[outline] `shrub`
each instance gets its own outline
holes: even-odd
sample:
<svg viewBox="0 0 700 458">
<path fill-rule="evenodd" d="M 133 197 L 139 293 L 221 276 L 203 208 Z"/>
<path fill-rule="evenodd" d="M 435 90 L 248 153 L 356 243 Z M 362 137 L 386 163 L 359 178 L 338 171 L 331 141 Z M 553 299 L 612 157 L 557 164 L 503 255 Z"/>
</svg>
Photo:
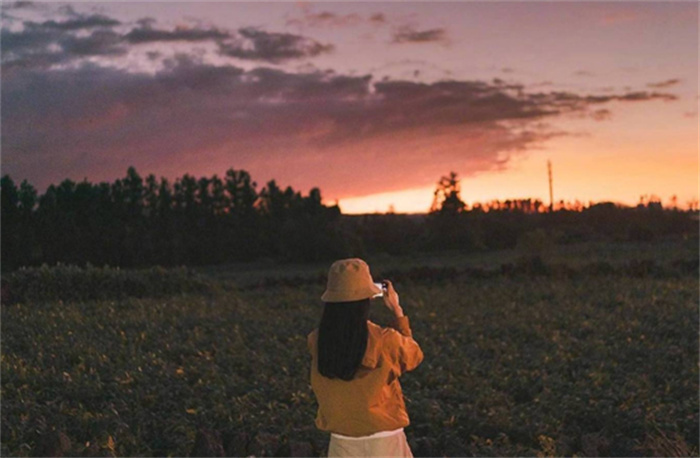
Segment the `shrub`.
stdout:
<svg viewBox="0 0 700 458">
<path fill-rule="evenodd" d="M 159 266 L 140 270 L 124 270 L 107 266 L 97 267 L 89 265 L 85 268 L 69 265 L 48 266 L 45 264 L 40 267 L 22 268 L 2 278 L 2 304 L 54 301 L 80 301 L 114 299 L 120 299 L 128 297 L 159 297 L 184 293 L 196 293 L 208 291 L 213 286 L 199 275 L 184 267 L 166 269 Z"/>
<path fill-rule="evenodd" d="M 554 238 L 547 233 L 544 229 L 540 228 L 522 234 L 518 239 L 516 248 L 522 258 L 537 258 L 546 259 L 555 244 Z"/>
</svg>

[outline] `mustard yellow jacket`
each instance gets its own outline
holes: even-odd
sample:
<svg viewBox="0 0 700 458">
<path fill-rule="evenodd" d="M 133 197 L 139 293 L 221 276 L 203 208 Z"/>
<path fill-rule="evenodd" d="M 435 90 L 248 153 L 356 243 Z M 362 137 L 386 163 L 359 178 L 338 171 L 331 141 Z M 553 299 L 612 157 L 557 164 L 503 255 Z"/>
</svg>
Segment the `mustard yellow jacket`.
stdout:
<svg viewBox="0 0 700 458">
<path fill-rule="evenodd" d="M 312 359 L 310 380 L 312 388 L 316 396 L 319 406 L 315 423 L 318 429 L 354 437 L 370 435 L 376 432 L 394 430 L 410 424 L 404 401 L 401 386 L 398 379 L 404 372 L 412 370 L 418 366 L 423 359 L 423 353 L 417 342 L 413 339 L 408 317 L 404 316 L 396 319 L 391 328 L 384 328 L 368 321 L 368 342 L 367 349 L 360 366 L 353 380 L 349 381 L 324 377 L 318 372 L 317 361 L 317 346 L 318 330 L 316 329 L 309 334 L 307 340 Z"/>
</svg>

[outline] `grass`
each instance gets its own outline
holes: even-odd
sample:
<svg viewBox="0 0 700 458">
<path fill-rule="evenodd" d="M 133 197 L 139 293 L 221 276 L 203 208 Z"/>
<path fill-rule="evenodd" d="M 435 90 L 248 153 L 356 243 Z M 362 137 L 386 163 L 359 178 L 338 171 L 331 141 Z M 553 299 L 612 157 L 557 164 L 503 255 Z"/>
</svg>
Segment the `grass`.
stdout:
<svg viewBox="0 0 700 458">
<path fill-rule="evenodd" d="M 614 267 L 618 267 L 632 260 L 650 260 L 663 265 L 668 265 L 679 259 L 698 259 L 698 239 L 670 239 L 646 243 L 630 242 L 589 242 L 565 245 L 550 245 L 542 255 L 548 263 L 563 264 L 576 268 L 597 263 L 608 263 Z M 410 255 L 396 256 L 380 253 L 368 256 L 364 258 L 370 265 L 373 272 L 404 270 L 415 268 L 457 268 L 498 269 L 505 263 L 515 263 L 521 258 L 530 254 L 527 249 L 514 249 L 477 252 L 467 254 L 457 251 L 448 251 L 436 253 L 418 253 Z M 258 262 L 199 267 L 192 269 L 209 278 L 221 280 L 243 287 L 259 283 L 261 280 L 294 277 L 325 277 L 330 263 L 277 263 L 271 260 L 256 261 Z"/>
<path fill-rule="evenodd" d="M 401 379 L 412 424 L 406 431 L 415 456 L 550 456 L 554 455 L 659 456 L 698 452 L 698 274 L 674 275 L 500 275 L 479 279 L 459 274 L 448 278 L 407 276 L 397 283 L 403 306 L 426 356 L 422 365 Z M 315 281 L 295 286 L 235 288 L 284 271 L 264 270 L 253 272 L 211 270 L 210 277 L 229 286 L 206 293 L 188 292 L 167 297 L 130 297 L 114 300 L 54 301 L 2 304 L 2 455 L 46 455 L 59 449 L 67 455 L 90 456 L 134 455 L 181 456 L 192 453 L 195 442 L 220 441 L 221 451 L 230 455 L 324 455 L 328 437 L 313 426 L 316 404 L 308 383 L 309 363 L 305 338 L 320 318 L 323 284 Z M 653 257 L 666 263 L 693 253 L 660 247 L 671 252 Z M 386 324 L 390 316 L 379 302 L 373 305 L 372 319 Z M 398 268 L 392 258 L 385 264 L 371 264 L 374 272 Z M 446 265 L 458 268 L 473 261 L 456 256 Z M 630 251 L 622 249 L 612 264 L 630 259 Z"/>
</svg>

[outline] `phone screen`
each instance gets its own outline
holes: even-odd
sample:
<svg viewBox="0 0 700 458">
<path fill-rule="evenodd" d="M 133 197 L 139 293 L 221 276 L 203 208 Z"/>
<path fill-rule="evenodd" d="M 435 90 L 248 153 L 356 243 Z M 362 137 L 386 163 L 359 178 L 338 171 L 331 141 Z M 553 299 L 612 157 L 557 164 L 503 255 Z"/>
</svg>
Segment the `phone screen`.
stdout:
<svg viewBox="0 0 700 458">
<path fill-rule="evenodd" d="M 381 292 L 373 296 L 373 298 L 383 297 L 383 293 L 385 289 L 383 284 L 381 283 L 375 283 L 373 284 L 381 290 Z"/>
</svg>

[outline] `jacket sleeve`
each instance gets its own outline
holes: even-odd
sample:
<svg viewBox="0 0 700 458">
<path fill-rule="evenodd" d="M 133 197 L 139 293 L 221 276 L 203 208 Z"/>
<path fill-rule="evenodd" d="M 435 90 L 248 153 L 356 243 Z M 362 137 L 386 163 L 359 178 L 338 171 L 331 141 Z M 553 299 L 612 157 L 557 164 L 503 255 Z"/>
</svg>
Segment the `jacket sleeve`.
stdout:
<svg viewBox="0 0 700 458">
<path fill-rule="evenodd" d="M 418 343 L 413 339 L 408 317 L 405 316 L 396 318 L 391 327 L 398 332 L 391 331 L 394 349 L 392 352 L 395 356 L 399 371 L 399 375 L 407 371 L 413 370 L 422 362 L 424 355 Z"/>
</svg>

